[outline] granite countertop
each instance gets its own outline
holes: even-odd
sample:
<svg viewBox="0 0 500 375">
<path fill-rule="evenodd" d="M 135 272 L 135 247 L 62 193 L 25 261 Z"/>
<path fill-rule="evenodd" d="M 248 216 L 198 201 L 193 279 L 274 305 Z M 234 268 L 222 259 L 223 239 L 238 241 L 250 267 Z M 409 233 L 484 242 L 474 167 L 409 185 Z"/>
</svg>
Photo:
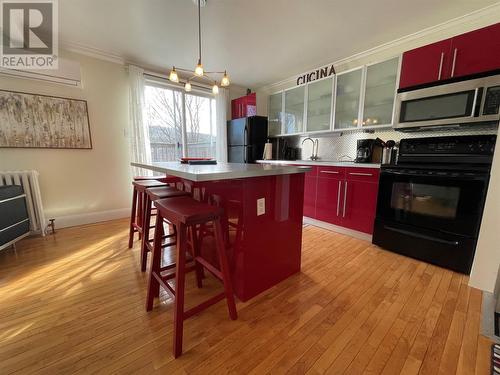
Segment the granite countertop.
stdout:
<svg viewBox="0 0 500 375">
<path fill-rule="evenodd" d="M 254 164 L 226 163 L 221 163 L 209 165 L 196 165 L 182 164 L 179 162 L 160 162 L 148 164 L 136 163 L 132 162 L 131 165 L 137 167 L 178 177 L 197 182 L 255 177 L 301 173 L 307 173 L 312 168 L 288 165 Z"/>
<path fill-rule="evenodd" d="M 301 165 L 324 166 L 332 166 L 347 167 L 370 168 L 380 168 L 380 163 L 357 163 L 350 161 L 337 161 L 319 160 L 315 161 L 309 160 L 293 160 L 295 161 L 287 160 L 258 160 L 257 163 L 267 164 L 274 165 Z"/>
</svg>

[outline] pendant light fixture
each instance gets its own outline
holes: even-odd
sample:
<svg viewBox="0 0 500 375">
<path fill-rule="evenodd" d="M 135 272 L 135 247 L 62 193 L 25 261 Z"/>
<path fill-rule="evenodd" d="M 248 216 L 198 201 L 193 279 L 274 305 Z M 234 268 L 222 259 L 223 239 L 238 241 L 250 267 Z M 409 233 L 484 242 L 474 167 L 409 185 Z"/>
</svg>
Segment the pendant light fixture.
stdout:
<svg viewBox="0 0 500 375">
<path fill-rule="evenodd" d="M 169 79 L 171 82 L 184 84 L 184 88 L 186 92 L 190 92 L 192 89 L 191 80 L 201 79 L 210 81 L 212 84 L 212 94 L 218 94 L 219 90 L 215 77 L 222 75 L 220 82 L 220 87 L 228 87 L 230 83 L 229 77 L 226 71 L 205 71 L 202 64 L 202 43 L 201 20 L 201 5 L 205 6 L 207 1 L 208 0 L 192 0 L 197 3 L 198 11 L 198 61 L 194 70 L 179 68 L 173 67 L 169 75 Z M 184 82 L 180 82 L 177 70 L 191 76 Z"/>
</svg>

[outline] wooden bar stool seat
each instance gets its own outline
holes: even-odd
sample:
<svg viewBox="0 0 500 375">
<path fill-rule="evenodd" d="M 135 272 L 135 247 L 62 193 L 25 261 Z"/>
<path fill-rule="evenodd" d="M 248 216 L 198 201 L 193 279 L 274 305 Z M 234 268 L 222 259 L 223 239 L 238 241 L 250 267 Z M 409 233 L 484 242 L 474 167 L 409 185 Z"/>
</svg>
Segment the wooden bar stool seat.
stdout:
<svg viewBox="0 0 500 375">
<path fill-rule="evenodd" d="M 167 186 L 166 183 L 155 180 L 138 180 L 132 182 L 133 186 L 132 206 L 131 211 L 129 234 L 129 240 L 128 247 L 132 249 L 133 243 L 134 233 L 138 232 L 140 240 L 142 236 L 143 221 L 144 219 L 145 191 L 149 188 Z"/>
<path fill-rule="evenodd" d="M 157 214 L 153 214 L 152 203 L 160 199 L 164 199 L 183 196 L 189 196 L 189 192 L 182 191 L 170 186 L 163 186 L 159 187 L 154 187 L 146 189 L 145 194 L 146 194 L 143 231 L 142 235 L 141 252 L 141 272 L 146 272 L 147 256 L 148 252 L 152 251 L 152 245 L 153 239 L 150 239 L 150 229 L 155 228 L 151 224 L 151 218 Z M 163 235 L 163 239 L 169 239 L 174 238 L 174 241 L 168 241 L 162 244 L 162 247 L 166 247 L 175 245 L 175 226 L 172 225 L 173 231 L 167 235 Z M 166 225 L 171 225 L 168 221 Z"/>
<path fill-rule="evenodd" d="M 221 208 L 197 201 L 189 197 L 184 196 L 157 200 L 154 204 L 157 209 L 157 217 L 152 258 L 149 277 L 146 306 L 147 312 L 153 309 L 154 298 L 159 296 L 160 286 L 173 296 L 175 302 L 174 319 L 173 354 L 176 358 L 182 354 L 183 321 L 225 298 L 227 303 L 230 318 L 233 320 L 237 319 L 237 314 L 230 277 L 220 218 L 223 212 Z M 185 273 L 196 270 L 198 286 L 201 287 L 202 274 L 198 272 L 200 267 L 210 272 L 223 283 L 224 288 L 223 292 L 184 312 Z M 195 234 L 193 241 L 194 266 L 186 267 L 186 253 L 188 245 L 187 234 L 189 229 L 196 234 L 196 226 L 205 224 L 209 222 L 214 222 L 215 241 L 219 264 L 218 268 L 210 263 L 201 256 L 200 243 Z M 175 273 L 163 274 L 161 264 L 162 252 L 163 218 L 174 224 L 177 230 Z M 175 290 L 168 281 L 175 278 Z"/>
</svg>

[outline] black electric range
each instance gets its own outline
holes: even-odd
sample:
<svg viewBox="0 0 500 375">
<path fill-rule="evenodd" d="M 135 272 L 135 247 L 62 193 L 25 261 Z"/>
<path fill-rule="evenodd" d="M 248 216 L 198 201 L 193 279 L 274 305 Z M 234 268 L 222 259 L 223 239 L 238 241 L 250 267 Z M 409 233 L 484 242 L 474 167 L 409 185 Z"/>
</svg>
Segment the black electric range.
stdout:
<svg viewBox="0 0 500 375">
<path fill-rule="evenodd" d="M 490 171 L 496 139 L 496 135 L 477 135 L 473 136 L 438 137 L 401 139 L 397 165 L 382 166 L 381 170 L 376 217 L 373 238 L 373 243 L 386 249 L 464 273 L 470 273 L 476 245 L 488 186 Z"/>
</svg>

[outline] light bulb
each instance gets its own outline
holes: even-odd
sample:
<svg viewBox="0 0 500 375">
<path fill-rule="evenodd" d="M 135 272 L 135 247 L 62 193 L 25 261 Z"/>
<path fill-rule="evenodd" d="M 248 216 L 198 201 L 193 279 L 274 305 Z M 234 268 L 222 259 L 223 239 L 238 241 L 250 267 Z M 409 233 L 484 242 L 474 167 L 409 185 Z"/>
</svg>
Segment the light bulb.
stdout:
<svg viewBox="0 0 500 375">
<path fill-rule="evenodd" d="M 169 75 L 169 80 L 173 82 L 179 82 L 179 80 L 177 72 L 176 71 L 174 66 Z"/>
<path fill-rule="evenodd" d="M 217 94 L 219 93 L 219 89 L 216 83 L 215 82 L 212 88 L 212 92 L 213 94 Z"/>
<path fill-rule="evenodd" d="M 195 75 L 200 76 L 200 77 L 204 75 L 204 71 L 203 67 L 201 63 L 201 58 L 200 60 L 199 58 L 198 63 L 195 69 Z"/>
<path fill-rule="evenodd" d="M 230 81 L 228 76 L 225 70 L 224 75 L 221 81 L 221 85 L 222 87 L 226 87 L 230 85 Z"/>
<path fill-rule="evenodd" d="M 190 82 L 186 82 L 185 85 L 185 90 L 186 92 L 190 92 L 192 89 L 191 83 Z"/>
</svg>

